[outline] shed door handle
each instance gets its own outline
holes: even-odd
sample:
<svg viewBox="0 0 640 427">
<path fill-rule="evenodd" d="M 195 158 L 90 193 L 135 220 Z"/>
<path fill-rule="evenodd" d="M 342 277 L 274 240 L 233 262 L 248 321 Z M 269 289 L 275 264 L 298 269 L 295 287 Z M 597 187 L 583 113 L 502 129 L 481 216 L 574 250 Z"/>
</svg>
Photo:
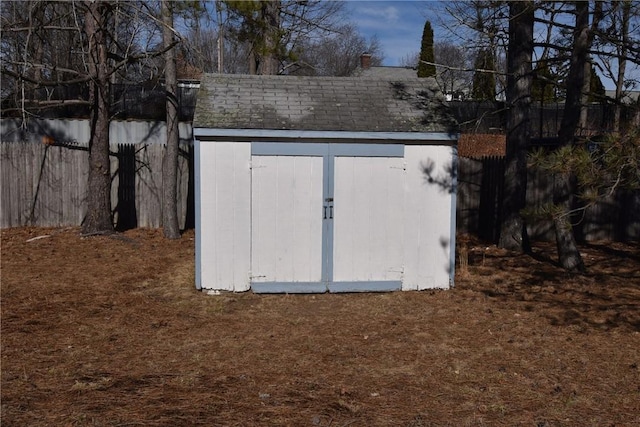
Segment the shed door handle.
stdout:
<svg viewBox="0 0 640 427">
<path fill-rule="evenodd" d="M 323 206 L 323 219 L 329 219 L 333 219 L 333 205 L 328 206 L 324 205 L 326 206 Z M 327 206 L 329 209 L 329 217 L 327 218 Z"/>
</svg>

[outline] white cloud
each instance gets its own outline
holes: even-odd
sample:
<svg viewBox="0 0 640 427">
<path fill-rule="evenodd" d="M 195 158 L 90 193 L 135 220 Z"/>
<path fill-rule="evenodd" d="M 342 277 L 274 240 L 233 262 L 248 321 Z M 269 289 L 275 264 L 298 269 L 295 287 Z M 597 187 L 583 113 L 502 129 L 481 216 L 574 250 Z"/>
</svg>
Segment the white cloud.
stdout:
<svg viewBox="0 0 640 427">
<path fill-rule="evenodd" d="M 422 3 L 413 1 L 377 1 L 373 0 L 363 1 L 348 1 L 351 11 L 350 17 L 366 37 L 377 36 L 384 52 L 384 65 L 398 65 L 402 58 L 419 50 L 419 44 L 425 19 L 421 12 Z"/>
<path fill-rule="evenodd" d="M 352 12 L 350 17 L 362 30 L 382 30 L 397 27 L 402 20 L 402 10 L 395 5 L 387 2 L 380 2 L 370 1 L 362 2 L 354 1 L 350 2 Z"/>
<path fill-rule="evenodd" d="M 357 8 L 357 12 L 369 17 L 373 18 L 380 23 L 380 21 L 384 22 L 384 23 L 393 25 L 397 23 L 399 19 L 399 12 L 397 8 L 393 6 L 388 6 L 383 8 L 377 7 L 369 7 Z"/>
</svg>

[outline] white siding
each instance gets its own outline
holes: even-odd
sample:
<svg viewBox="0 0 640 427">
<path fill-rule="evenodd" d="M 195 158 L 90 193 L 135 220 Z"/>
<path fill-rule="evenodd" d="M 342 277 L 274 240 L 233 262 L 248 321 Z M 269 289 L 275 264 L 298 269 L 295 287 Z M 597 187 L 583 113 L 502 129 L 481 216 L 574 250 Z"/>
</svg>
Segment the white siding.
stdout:
<svg viewBox="0 0 640 427">
<path fill-rule="evenodd" d="M 325 176 L 327 157 L 299 156 L 251 156 L 251 143 L 210 142 L 197 144 L 199 198 L 196 207 L 198 218 L 196 277 L 202 289 L 244 291 L 250 289 L 250 280 L 259 283 L 322 282 L 322 249 L 328 248 L 333 282 L 375 282 L 401 280 L 403 291 L 450 287 L 453 220 L 451 180 L 452 148 L 448 146 L 404 146 L 405 158 L 340 156 L 333 158 L 333 177 Z M 332 191 L 334 200 L 332 234 L 323 234 L 324 191 Z M 429 182 L 424 171 L 429 164 L 437 182 Z"/>
<path fill-rule="evenodd" d="M 322 256 L 322 217 L 323 159 L 319 157 L 293 156 L 253 156 L 252 161 L 252 280 L 256 282 L 319 282 L 321 278 Z"/>
<path fill-rule="evenodd" d="M 451 221 L 455 219 L 455 209 L 452 213 L 452 197 L 451 188 L 446 182 L 451 179 L 450 169 L 452 162 L 452 147 L 444 146 L 405 146 L 405 157 L 407 170 L 404 221 L 405 272 L 403 286 L 403 290 L 420 290 L 430 288 L 448 288 L 450 276 L 450 253 L 455 250 L 451 245 Z M 433 174 L 444 181 L 445 185 L 428 182 L 423 168 L 433 162 Z"/>
<path fill-rule="evenodd" d="M 210 289 L 234 291 L 244 291 L 249 290 L 251 210 L 250 202 L 251 184 L 250 162 L 251 158 L 250 143 L 205 142 L 199 144 L 200 155 L 199 174 L 199 184 L 200 188 L 198 212 L 200 229 L 198 231 L 199 240 L 196 246 L 200 252 L 196 268 L 200 268 L 200 286 L 204 289 Z"/>
<path fill-rule="evenodd" d="M 403 182 L 404 178 L 403 158 L 355 157 L 335 157 L 334 216 L 334 256 L 333 260 L 335 281 L 375 281 L 402 280 L 403 237 L 402 214 L 404 202 Z"/>
</svg>

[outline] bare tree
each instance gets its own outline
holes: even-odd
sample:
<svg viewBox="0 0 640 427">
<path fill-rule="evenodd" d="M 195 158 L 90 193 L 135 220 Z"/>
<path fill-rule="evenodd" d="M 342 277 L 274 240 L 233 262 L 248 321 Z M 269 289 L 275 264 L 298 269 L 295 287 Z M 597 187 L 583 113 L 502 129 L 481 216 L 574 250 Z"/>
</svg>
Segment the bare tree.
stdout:
<svg viewBox="0 0 640 427">
<path fill-rule="evenodd" d="M 620 132 L 621 106 L 621 102 L 625 81 L 624 83 L 627 61 L 626 56 L 627 56 L 629 41 L 629 26 L 631 15 L 631 0 L 622 1 L 621 10 L 621 16 L 619 28 L 619 35 L 622 42 L 620 46 L 617 50 L 617 60 L 618 70 L 616 78 L 616 91 L 615 95 L 616 105 L 614 115 L 614 128 L 615 132 Z M 615 2 L 614 8 L 617 8 L 619 2 Z"/>
<path fill-rule="evenodd" d="M 112 9 L 112 5 L 107 2 L 89 1 L 85 3 L 85 17 L 84 28 L 87 39 L 87 59 L 89 86 L 90 117 L 89 162 L 87 213 L 82 229 L 84 234 L 111 232 L 113 228 L 113 224 L 111 216 L 111 201 L 110 197 L 111 181 L 109 153 L 109 129 L 110 71 L 108 67 L 108 53 L 109 49 L 107 36 L 110 32 L 110 24 Z"/>
<path fill-rule="evenodd" d="M 90 125 L 90 133 L 88 149 L 89 172 L 88 177 L 87 212 L 81 231 L 86 234 L 108 233 L 113 231 L 110 194 L 111 178 L 109 155 L 109 125 L 111 118 L 111 84 L 115 73 L 124 72 L 131 65 L 153 56 L 161 55 L 162 51 L 148 52 L 140 43 L 145 35 L 150 16 L 144 3 L 97 0 L 81 0 L 70 2 L 50 2 L 46 1 L 2 2 L 3 31 L 11 35 L 6 41 L 3 33 L 2 45 L 12 48 L 3 52 L 2 65 L 3 80 L 9 78 L 16 104 L 2 111 L 19 110 L 25 120 L 47 108 L 73 105 L 86 107 Z"/>
<path fill-rule="evenodd" d="M 355 25 L 348 24 L 336 29 L 336 33 L 299 43 L 298 52 L 295 53 L 297 67 L 290 66 L 287 71 L 291 74 L 298 74 L 328 76 L 351 76 L 360 64 L 360 57 L 365 52 L 371 55 L 371 66 L 377 66 L 382 64 L 382 49 L 376 37 L 367 40 L 357 32 Z"/>
<path fill-rule="evenodd" d="M 569 147 L 573 144 L 580 119 L 582 104 L 582 95 L 585 79 L 585 65 L 588 61 L 590 35 L 589 18 L 589 2 L 576 1 L 575 6 L 575 27 L 573 31 L 573 49 L 567 82 L 567 92 L 563 117 L 559 133 L 559 146 Z M 555 175 L 554 196 L 554 204 L 557 210 L 554 216 L 554 222 L 559 261 L 562 267 L 568 270 L 584 271 L 584 264 L 576 243 L 571 224 L 571 212 L 572 188 L 571 169 L 561 170 Z"/>
<path fill-rule="evenodd" d="M 499 246 L 506 249 L 522 252 L 526 249 L 527 237 L 526 229 L 521 213 L 526 204 L 527 164 L 527 149 L 529 140 L 532 75 L 533 36 L 534 18 L 534 6 L 533 1 L 511 1 L 509 5 L 509 40 L 507 60 L 507 81 L 506 102 L 508 107 L 507 114 L 507 132 L 506 161 L 504 178 L 503 219 L 500 232 Z"/>
<path fill-rule="evenodd" d="M 467 56 L 462 48 L 450 42 L 435 43 L 436 79 L 443 93 L 449 94 L 454 98 L 462 98 L 464 90 L 468 93 L 468 89 L 471 85 L 471 73 L 465 70 L 469 69 Z"/>
<path fill-rule="evenodd" d="M 637 141 L 637 137 L 623 137 L 616 143 L 600 145 L 607 155 L 587 154 L 574 144 L 580 131 L 580 123 L 586 123 L 585 106 L 588 100 L 604 98 L 596 93 L 598 76 L 591 71 L 596 67 L 610 76 L 618 88 L 616 97 L 619 102 L 624 87 L 633 87 L 634 80 L 625 75 L 625 61 L 640 65 L 640 22 L 637 2 L 593 2 L 578 1 L 574 2 L 534 2 L 534 47 L 539 47 L 537 82 L 542 83 L 541 97 L 551 89 L 557 97 L 565 99 L 565 107 L 558 137 L 560 146 L 545 164 L 554 173 L 555 185 L 553 204 L 546 211 L 554 221 L 560 263 L 566 270 L 583 270 L 584 266 L 573 233 L 571 219 L 574 215 L 572 200 L 576 188 L 587 188 L 593 195 L 609 194 L 629 182 L 637 182 L 637 175 L 631 173 L 638 161 L 631 153 L 636 149 L 624 147 Z M 491 49 L 494 45 L 501 46 L 504 13 L 500 4 L 489 2 L 451 2 L 444 5 L 452 20 L 441 24 L 453 29 L 450 36 L 462 38 L 469 46 L 476 42 L 476 49 Z M 524 71 L 511 61 L 516 55 L 525 53 L 511 39 L 518 34 L 509 31 L 508 65 L 507 76 L 509 117 L 508 130 L 508 164 L 511 149 L 524 142 L 522 131 L 528 121 L 524 87 L 528 79 L 523 79 Z M 509 223 L 503 226 L 500 245 L 507 245 L 503 238 L 517 235 L 521 225 L 508 219 L 522 202 L 521 193 L 509 187 L 513 185 L 522 186 L 522 181 L 514 181 L 512 171 L 507 171 L 505 215 Z M 514 7 L 532 6 L 527 2 L 510 2 L 510 18 L 513 25 Z M 523 163 L 517 154 L 510 167 Z M 594 175 L 607 184 L 593 184 Z M 518 31 L 529 28 L 530 14 L 527 9 L 527 25 Z M 510 200 L 510 194 L 520 194 L 517 199 Z M 617 118 L 615 128 L 620 126 Z M 582 173 L 576 174 L 578 167 Z M 523 176 L 521 171 L 515 176 Z"/>
<path fill-rule="evenodd" d="M 640 68 L 640 3 L 629 0 L 605 2 L 602 23 L 595 37 L 593 49 L 596 64 L 600 69 L 603 76 L 613 82 L 615 86 L 615 98 L 613 131 L 620 132 L 622 124 L 621 120 L 622 102 L 625 95 L 630 89 L 637 89 L 640 85 L 640 78 L 637 74 L 635 78 L 627 75 L 628 66 L 635 66 L 636 69 Z"/>
<path fill-rule="evenodd" d="M 2 59 L 3 115 L 19 113 L 25 121 L 33 114 L 38 114 L 54 105 L 58 105 L 62 97 L 67 105 L 88 105 L 88 98 L 86 90 L 88 84 L 86 59 L 78 50 L 78 43 L 86 40 L 82 26 L 84 11 L 77 3 L 58 3 L 39 1 L 0 2 L 2 21 L 2 38 L 0 38 Z M 61 81 L 67 83 L 65 90 L 59 86 Z"/>
<path fill-rule="evenodd" d="M 399 63 L 400 66 L 410 68 L 416 68 L 420 60 L 419 57 L 419 53 L 420 52 L 416 51 L 415 52 L 409 53 L 400 58 Z M 437 49 L 437 44 L 436 46 L 436 51 Z M 436 57 L 437 59 L 437 55 L 436 53 Z"/>
<path fill-rule="evenodd" d="M 637 77 L 628 74 L 627 65 L 631 64 L 637 69 L 640 65 L 640 3 L 631 1 L 624 0 L 607 2 L 589 2 L 589 34 L 588 63 L 585 67 L 585 79 L 582 96 L 594 100 L 605 100 L 602 96 L 592 93 L 596 85 L 587 84 L 592 75 L 609 80 L 619 89 L 615 100 L 620 101 L 627 90 L 637 87 L 640 82 Z M 546 62 L 561 82 L 566 81 L 573 49 L 573 21 L 574 11 L 572 2 L 543 2 L 537 4 L 536 24 L 545 37 L 537 40 L 536 46 L 543 48 L 538 60 Z M 566 89 L 560 84 L 556 90 L 564 97 Z M 593 73 L 594 68 L 598 73 Z"/>
<path fill-rule="evenodd" d="M 581 110 L 578 124 L 578 128 L 580 131 L 588 129 L 588 107 L 589 100 L 594 91 L 590 90 L 597 79 L 593 72 L 592 55 L 588 55 L 586 60 L 583 65 L 584 69 L 583 74 L 583 86 L 581 92 L 582 96 L 581 103 Z M 590 28 L 588 32 L 588 37 L 587 44 L 589 47 L 593 45 L 594 36 L 598 29 L 600 22 L 602 19 L 602 1 L 595 1 L 594 5 L 594 9 L 591 15 L 591 21 Z"/>
<path fill-rule="evenodd" d="M 182 39 L 179 46 L 180 54 L 189 66 L 207 73 L 245 74 L 249 73 L 248 59 L 250 55 L 251 46 L 246 42 L 241 42 L 232 37 L 221 36 L 219 32 L 221 26 L 225 34 L 230 31 L 224 22 L 216 29 L 196 27 L 190 28 L 182 34 Z M 222 60 L 219 56 L 222 51 Z M 211 46 L 216 46 L 215 50 Z"/>
<path fill-rule="evenodd" d="M 443 31 L 442 40 L 465 49 L 465 56 L 474 58 L 476 64 L 486 64 L 482 68 L 490 72 L 478 71 L 476 78 L 483 81 L 482 86 L 493 84 L 496 88 L 491 92 L 503 96 L 506 85 L 505 62 L 508 38 L 508 17 L 507 2 L 498 1 L 473 0 L 469 1 L 436 2 L 429 4 L 436 23 Z M 482 97 L 487 98 L 486 93 Z M 488 97 L 493 99 L 493 95 Z"/>
<path fill-rule="evenodd" d="M 295 53 L 300 51 L 299 46 L 312 37 L 319 37 L 334 32 L 342 20 L 342 13 L 344 6 L 341 2 L 329 2 L 318 0 L 256 0 L 252 1 L 224 1 L 227 7 L 227 13 L 230 18 L 231 29 L 228 33 L 240 42 L 250 44 L 249 72 L 253 74 L 280 74 L 296 62 Z"/>
<path fill-rule="evenodd" d="M 167 140 L 163 160 L 163 186 L 162 220 L 164 236 L 170 239 L 178 239 L 180 235 L 177 210 L 177 177 L 179 146 L 178 111 L 177 82 L 174 31 L 174 23 L 172 6 L 170 0 L 162 0 L 161 5 L 163 44 L 164 49 L 166 102 L 166 116 Z"/>
<path fill-rule="evenodd" d="M 220 1 L 216 3 L 216 26 L 207 28 L 192 28 L 183 37 L 182 52 L 188 63 L 206 72 L 219 72 L 221 64 L 223 73 L 264 73 L 322 75 L 350 75 L 359 63 L 359 57 L 365 51 L 372 54 L 372 64 L 381 64 L 382 52 L 378 40 L 374 37 L 368 40 L 359 33 L 357 28 L 345 20 L 344 7 L 339 2 L 278 0 L 264 1 Z M 219 59 L 220 51 L 224 59 L 223 63 Z"/>
</svg>

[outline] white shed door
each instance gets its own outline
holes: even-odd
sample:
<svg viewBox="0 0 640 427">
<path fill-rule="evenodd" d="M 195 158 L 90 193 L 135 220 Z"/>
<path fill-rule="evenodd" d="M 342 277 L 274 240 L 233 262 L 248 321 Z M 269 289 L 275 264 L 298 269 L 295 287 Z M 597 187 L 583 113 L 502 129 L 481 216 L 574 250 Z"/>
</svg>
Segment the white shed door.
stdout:
<svg viewBox="0 0 640 427">
<path fill-rule="evenodd" d="M 403 275 L 403 258 L 404 146 L 391 144 L 326 144 L 252 143 L 251 232 L 251 288 L 257 293 L 270 293 L 386 291 L 400 289 Z"/>
<path fill-rule="evenodd" d="M 402 279 L 403 243 L 404 162 L 402 158 L 376 157 L 335 157 L 335 163 L 333 257 L 333 281 L 338 282 L 380 282 L 397 281 Z"/>
<path fill-rule="evenodd" d="M 322 271 L 323 225 L 322 217 L 323 203 L 323 158 L 308 156 L 252 156 L 252 186 L 251 279 L 253 283 L 268 282 L 320 283 Z"/>
</svg>

